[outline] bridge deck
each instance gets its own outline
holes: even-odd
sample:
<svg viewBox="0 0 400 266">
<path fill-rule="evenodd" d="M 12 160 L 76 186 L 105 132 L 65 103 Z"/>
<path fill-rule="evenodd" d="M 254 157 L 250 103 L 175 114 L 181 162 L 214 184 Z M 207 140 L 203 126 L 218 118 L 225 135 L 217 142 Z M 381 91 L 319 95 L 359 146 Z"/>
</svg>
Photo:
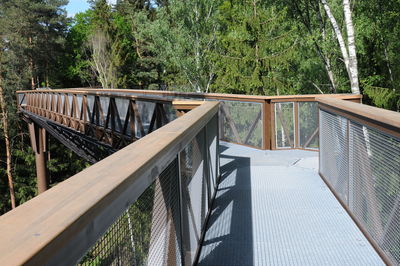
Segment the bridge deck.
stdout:
<svg viewBox="0 0 400 266">
<path fill-rule="evenodd" d="M 221 143 L 221 179 L 199 259 L 199 265 L 384 265 L 381 259 L 318 175 L 318 153 L 306 151 L 261 151 L 232 144 Z"/>
</svg>

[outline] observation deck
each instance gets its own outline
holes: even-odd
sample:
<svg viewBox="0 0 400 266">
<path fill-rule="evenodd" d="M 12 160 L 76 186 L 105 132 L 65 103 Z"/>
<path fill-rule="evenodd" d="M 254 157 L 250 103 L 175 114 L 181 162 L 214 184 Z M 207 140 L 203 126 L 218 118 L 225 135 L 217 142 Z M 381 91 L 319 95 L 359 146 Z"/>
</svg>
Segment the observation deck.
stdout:
<svg viewBox="0 0 400 266">
<path fill-rule="evenodd" d="M 39 195 L 33 199 L 0 217 L 0 265 L 271 265 L 400 265 L 400 114 L 360 104 L 361 95 L 333 95 L 256 96 L 124 90 L 69 89 L 62 90 L 21 91 L 17 93 L 20 115 L 29 125 L 32 146 L 36 159 Z M 94 165 L 48 190 L 46 171 L 47 133 Z"/>
</svg>

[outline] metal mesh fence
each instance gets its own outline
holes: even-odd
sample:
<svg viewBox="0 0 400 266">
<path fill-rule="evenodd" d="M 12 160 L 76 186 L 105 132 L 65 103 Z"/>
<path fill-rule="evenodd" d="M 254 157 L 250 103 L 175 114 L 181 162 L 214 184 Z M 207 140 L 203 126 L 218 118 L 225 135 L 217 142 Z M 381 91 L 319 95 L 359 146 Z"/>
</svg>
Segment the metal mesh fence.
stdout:
<svg viewBox="0 0 400 266">
<path fill-rule="evenodd" d="M 177 160 L 174 160 L 162 173 L 150 187 L 140 196 L 138 200 L 127 209 L 110 227 L 106 232 L 87 253 L 82 259 L 79 265 L 166 265 L 164 264 L 175 265 L 180 264 L 180 234 L 176 234 L 180 229 L 179 204 L 179 193 L 177 165 Z"/>
<path fill-rule="evenodd" d="M 275 116 L 275 127 L 276 131 L 275 134 L 276 140 L 275 138 L 277 148 L 286 148 L 295 147 L 295 140 L 294 117 L 294 102 L 289 102 L 285 103 L 274 103 L 275 112 L 274 110 Z"/>
<path fill-rule="evenodd" d="M 318 149 L 319 145 L 318 122 L 318 106 L 317 102 L 299 102 L 299 112 L 298 116 L 299 126 L 299 147 L 305 148 Z"/>
<path fill-rule="evenodd" d="M 261 148 L 263 143 L 262 132 L 262 103 L 231 101 L 220 101 L 220 117 L 221 121 L 220 128 L 220 139 L 240 144 L 243 144 Z"/>
<path fill-rule="evenodd" d="M 324 111 L 320 111 L 320 147 L 321 145 L 320 154 L 320 172 L 335 189 L 342 201 L 348 203 L 348 136 L 347 119 Z"/>
<path fill-rule="evenodd" d="M 351 121 L 350 124 L 350 136 L 349 140 L 351 197 L 350 206 L 353 213 L 395 265 L 400 263 L 400 153 L 400 139 L 387 135 L 380 131 Z"/>
<path fill-rule="evenodd" d="M 320 110 L 320 172 L 347 206 L 357 220 L 382 250 L 393 265 L 400 265 L 400 143 L 400 139 L 389 135 L 377 129 L 369 127 L 333 114 Z"/>
<path fill-rule="evenodd" d="M 189 265 L 195 262 L 206 220 L 211 204 L 211 198 L 215 194 L 218 171 L 218 116 L 214 116 L 210 121 L 177 156 L 169 165 L 132 205 L 127 208 L 124 212 L 109 228 L 105 233 L 89 250 L 77 265 Z"/>
</svg>

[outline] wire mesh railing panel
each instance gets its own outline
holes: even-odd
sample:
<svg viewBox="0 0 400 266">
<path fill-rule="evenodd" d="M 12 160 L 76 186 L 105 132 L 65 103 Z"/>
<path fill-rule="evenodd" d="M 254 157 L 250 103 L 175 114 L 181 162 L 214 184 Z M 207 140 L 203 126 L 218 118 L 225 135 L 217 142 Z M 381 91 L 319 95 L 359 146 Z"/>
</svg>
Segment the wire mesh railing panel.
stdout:
<svg viewBox="0 0 400 266">
<path fill-rule="evenodd" d="M 81 115 L 82 109 L 83 95 L 79 94 L 76 95 L 77 105 L 78 112 L 77 114 L 77 118 L 80 118 L 80 113 Z M 51 94 L 50 96 L 52 97 L 53 95 Z"/>
<path fill-rule="evenodd" d="M 274 103 L 275 123 L 275 135 L 276 139 L 275 140 L 277 148 L 295 148 L 295 138 L 294 115 L 294 102 L 288 102 L 286 103 Z"/>
<path fill-rule="evenodd" d="M 220 101 L 220 117 L 221 121 L 220 132 L 220 139 L 240 144 L 243 144 L 261 148 L 263 144 L 262 129 L 263 125 L 262 118 L 263 117 L 262 110 L 262 103 L 231 101 Z"/>
<path fill-rule="evenodd" d="M 94 95 L 87 95 L 87 114 L 89 118 L 89 120 L 91 119 L 92 115 L 92 111 L 94 107 L 95 97 Z"/>
<path fill-rule="evenodd" d="M 111 225 L 107 231 L 84 256 L 79 263 L 79 265 L 181 265 L 181 241 L 179 233 L 181 229 L 180 224 L 178 170 L 177 160 L 174 160 L 161 174 L 151 186 L 147 188 L 134 204 L 133 204 Z"/>
<path fill-rule="evenodd" d="M 320 132 L 320 172 L 327 180 L 334 189 L 341 199 L 344 202 L 348 203 L 348 192 L 349 188 L 348 183 L 349 183 L 348 176 L 348 124 L 347 119 L 321 110 L 319 114 Z"/>
<path fill-rule="evenodd" d="M 299 122 L 299 146 L 303 148 L 317 149 L 319 148 L 318 119 L 318 102 L 299 102 L 299 116 L 298 120 Z"/>
<path fill-rule="evenodd" d="M 209 196 L 211 197 L 215 191 L 217 186 L 217 178 L 219 174 L 219 169 L 218 165 L 219 163 L 217 153 L 218 155 L 218 116 L 214 116 L 214 117 L 206 127 L 207 149 L 207 159 L 208 159 L 206 168 L 208 169 L 209 191 Z"/>
<path fill-rule="evenodd" d="M 123 127 L 124 124 L 127 117 L 130 101 L 129 99 L 119 98 L 115 98 L 116 109 L 118 113 L 119 119 L 121 122 L 122 127 Z M 119 128 L 116 129 L 120 132 L 122 132 L 123 128 Z M 117 124 L 118 126 L 118 123 Z"/>
<path fill-rule="evenodd" d="M 204 168 L 205 149 L 204 128 L 181 153 L 180 158 L 180 164 L 182 188 L 182 208 L 183 244 L 185 259 L 185 263 L 193 264 L 201 235 L 201 230 L 204 224 L 208 205 L 206 175 L 207 172 Z"/>
<path fill-rule="evenodd" d="M 388 135 L 375 129 L 350 121 L 350 143 L 349 145 L 351 190 L 349 207 L 358 220 L 377 243 L 394 265 L 400 264 L 400 152 L 400 139 Z"/>
<path fill-rule="evenodd" d="M 153 116 L 155 110 L 155 106 L 156 104 L 152 102 L 140 101 L 136 101 L 137 108 L 140 115 L 141 121 L 145 131 L 147 133 L 150 126 L 151 120 Z M 139 129 L 139 125 L 137 120 L 136 123 L 136 130 L 137 128 L 136 136 L 140 138 L 141 137 L 145 137 L 141 133 Z"/>
</svg>

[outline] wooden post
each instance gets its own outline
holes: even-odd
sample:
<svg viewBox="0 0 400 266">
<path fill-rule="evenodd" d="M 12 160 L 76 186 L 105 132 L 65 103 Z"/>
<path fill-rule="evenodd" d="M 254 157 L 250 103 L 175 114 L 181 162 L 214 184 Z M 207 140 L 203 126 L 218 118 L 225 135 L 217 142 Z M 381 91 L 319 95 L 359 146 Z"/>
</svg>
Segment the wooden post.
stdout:
<svg viewBox="0 0 400 266">
<path fill-rule="evenodd" d="M 275 103 L 271 103 L 270 106 L 270 112 L 271 122 L 270 127 L 271 127 L 270 131 L 271 135 L 271 150 L 276 150 L 276 137 L 275 120 Z"/>
<path fill-rule="evenodd" d="M 40 194 L 48 189 L 48 177 L 46 165 L 47 157 L 47 138 L 45 129 L 39 127 L 33 123 L 29 123 L 29 133 L 30 133 L 32 149 L 34 150 L 35 154 L 36 163 L 37 183 L 38 193 Z"/>
<path fill-rule="evenodd" d="M 294 141 L 293 148 L 299 148 L 300 146 L 300 133 L 299 116 L 299 102 L 294 101 L 293 103 L 294 107 Z M 289 137 L 290 139 L 290 136 Z"/>
<path fill-rule="evenodd" d="M 262 106 L 263 110 L 262 122 L 263 134 L 263 149 L 266 150 L 271 150 L 271 141 L 272 143 L 271 134 L 272 125 L 271 112 L 271 105 L 270 101 L 266 100 L 265 101 Z"/>
</svg>

